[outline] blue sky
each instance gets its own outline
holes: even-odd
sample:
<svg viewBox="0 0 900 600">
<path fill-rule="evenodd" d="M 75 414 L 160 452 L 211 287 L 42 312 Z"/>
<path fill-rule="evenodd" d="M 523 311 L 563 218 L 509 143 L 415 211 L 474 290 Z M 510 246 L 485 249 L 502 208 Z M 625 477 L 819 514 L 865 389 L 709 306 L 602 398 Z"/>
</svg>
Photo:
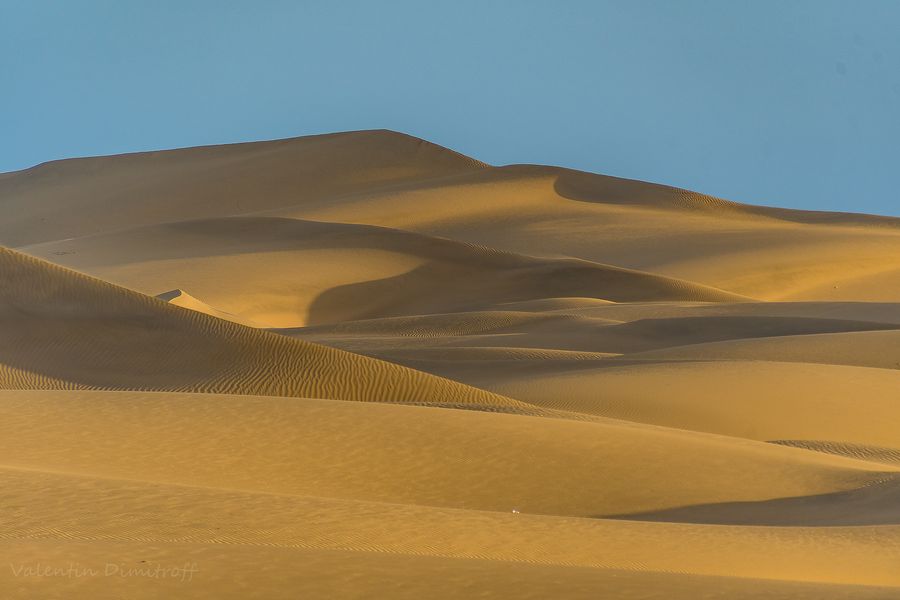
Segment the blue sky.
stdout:
<svg viewBox="0 0 900 600">
<path fill-rule="evenodd" d="M 495 164 L 543 163 L 671 184 L 749 203 L 900 215 L 900 1 L 677 0 L 565 1 L 253 1 L 0 0 L 0 172 L 59 158 L 273 138 L 355 129 L 388 128 L 416 135 Z"/>
</svg>

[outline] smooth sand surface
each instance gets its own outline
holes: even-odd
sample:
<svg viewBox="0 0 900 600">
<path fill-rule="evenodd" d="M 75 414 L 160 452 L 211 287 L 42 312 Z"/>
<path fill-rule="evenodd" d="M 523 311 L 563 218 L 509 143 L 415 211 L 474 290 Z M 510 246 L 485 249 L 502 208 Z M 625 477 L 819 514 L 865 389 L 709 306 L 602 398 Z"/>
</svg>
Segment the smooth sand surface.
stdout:
<svg viewBox="0 0 900 600">
<path fill-rule="evenodd" d="M 660 185 L 535 165 L 494 167 L 418 139 L 388 131 L 366 131 L 273 141 L 58 161 L 0 177 L 0 520 L 0 598 L 772 598 L 861 599 L 900 596 L 900 218 L 753 207 Z"/>
</svg>

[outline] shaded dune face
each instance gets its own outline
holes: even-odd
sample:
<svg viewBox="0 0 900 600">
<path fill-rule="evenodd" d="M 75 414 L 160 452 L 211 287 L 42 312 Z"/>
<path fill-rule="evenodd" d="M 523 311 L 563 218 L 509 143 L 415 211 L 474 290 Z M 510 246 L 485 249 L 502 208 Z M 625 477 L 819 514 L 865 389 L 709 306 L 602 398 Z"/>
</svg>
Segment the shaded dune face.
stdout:
<svg viewBox="0 0 900 600">
<path fill-rule="evenodd" d="M 0 549 L 18 565 L 197 564 L 192 583 L 149 577 L 26 577 L 2 571 L 0 597 L 131 598 L 463 598 L 897 598 L 900 583 L 900 220 L 886 217 L 755 207 L 671 187 L 539 165 L 492 166 L 422 140 L 389 131 L 364 131 L 273 141 L 59 161 L 0 176 L 0 285 Z"/>
</svg>

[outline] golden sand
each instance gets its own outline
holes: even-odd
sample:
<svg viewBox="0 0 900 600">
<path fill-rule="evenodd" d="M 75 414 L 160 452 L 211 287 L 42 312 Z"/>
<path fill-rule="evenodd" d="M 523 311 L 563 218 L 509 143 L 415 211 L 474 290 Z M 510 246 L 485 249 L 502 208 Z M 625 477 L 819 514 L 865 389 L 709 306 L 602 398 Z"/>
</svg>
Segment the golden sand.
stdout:
<svg viewBox="0 0 900 600">
<path fill-rule="evenodd" d="M 59 161 L 0 176 L 0 398 L 1 598 L 775 598 L 860 599 L 900 596 L 900 219 L 747 206 L 660 185 L 533 165 L 494 167 L 401 133 L 370 131 L 244 144 Z"/>
</svg>

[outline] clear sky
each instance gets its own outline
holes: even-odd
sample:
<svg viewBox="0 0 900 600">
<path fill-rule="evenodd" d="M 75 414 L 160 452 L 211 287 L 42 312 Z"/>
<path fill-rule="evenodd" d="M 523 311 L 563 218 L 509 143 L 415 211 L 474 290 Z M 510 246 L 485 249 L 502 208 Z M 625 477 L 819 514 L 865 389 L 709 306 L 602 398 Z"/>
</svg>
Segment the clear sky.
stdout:
<svg viewBox="0 0 900 600">
<path fill-rule="evenodd" d="M 0 0 L 0 172 L 59 158 L 274 138 L 355 129 L 390 128 L 422 137 L 492 163 L 545 163 L 670 184 L 749 203 L 900 215 L 900 0 L 760 0 L 478 1 L 71 0 Z"/>
</svg>

